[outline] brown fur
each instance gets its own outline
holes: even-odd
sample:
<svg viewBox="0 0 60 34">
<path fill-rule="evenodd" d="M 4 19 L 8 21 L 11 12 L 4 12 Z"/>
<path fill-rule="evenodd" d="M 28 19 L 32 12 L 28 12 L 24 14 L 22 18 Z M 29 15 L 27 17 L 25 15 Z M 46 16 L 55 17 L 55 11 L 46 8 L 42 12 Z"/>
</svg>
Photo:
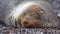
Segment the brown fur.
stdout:
<svg viewBox="0 0 60 34">
<path fill-rule="evenodd" d="M 56 14 L 54 12 L 50 11 L 51 12 L 43 10 L 39 5 L 34 5 L 34 4 L 30 6 L 26 11 L 27 12 L 22 13 L 18 19 L 19 28 L 20 27 L 29 28 L 33 28 L 37 27 L 35 28 L 44 27 L 56 27 L 57 26 L 57 22 L 56 24 L 53 22 L 54 21 L 58 18 L 54 19 L 54 17 L 57 15 L 53 15 L 53 13 Z M 53 21 L 51 20 L 53 19 Z M 47 12 L 48 12 L 48 13 L 47 14 Z M 50 16 L 52 17 L 49 17 Z M 47 17 L 47 18 L 46 19 L 46 17 Z"/>
</svg>

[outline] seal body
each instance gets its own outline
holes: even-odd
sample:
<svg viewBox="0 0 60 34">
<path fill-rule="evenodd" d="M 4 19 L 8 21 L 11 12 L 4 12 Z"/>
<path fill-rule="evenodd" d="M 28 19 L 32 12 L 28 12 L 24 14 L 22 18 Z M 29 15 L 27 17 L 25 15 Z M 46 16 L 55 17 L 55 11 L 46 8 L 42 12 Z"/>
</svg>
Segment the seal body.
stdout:
<svg viewBox="0 0 60 34">
<path fill-rule="evenodd" d="M 30 28 L 34 28 L 37 27 L 35 28 L 44 27 L 57 27 L 59 23 L 57 16 L 54 11 L 52 7 L 51 7 L 49 3 L 41 1 L 32 1 L 24 3 L 22 5 L 18 5 L 18 7 L 14 10 L 13 11 L 12 15 L 11 13 L 12 18 L 11 16 L 12 22 L 13 23 L 15 23 L 15 21 L 18 25 L 18 27 Z M 15 19 L 12 19 L 13 18 Z"/>
</svg>

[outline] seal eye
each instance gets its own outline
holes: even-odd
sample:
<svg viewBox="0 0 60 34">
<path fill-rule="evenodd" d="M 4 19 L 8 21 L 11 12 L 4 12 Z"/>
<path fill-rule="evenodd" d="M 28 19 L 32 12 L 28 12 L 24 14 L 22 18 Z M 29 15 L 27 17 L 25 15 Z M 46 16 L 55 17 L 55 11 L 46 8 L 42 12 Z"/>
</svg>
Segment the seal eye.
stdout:
<svg viewBox="0 0 60 34">
<path fill-rule="evenodd" d="M 39 12 L 43 14 L 44 12 L 45 11 L 41 11 Z"/>
</svg>

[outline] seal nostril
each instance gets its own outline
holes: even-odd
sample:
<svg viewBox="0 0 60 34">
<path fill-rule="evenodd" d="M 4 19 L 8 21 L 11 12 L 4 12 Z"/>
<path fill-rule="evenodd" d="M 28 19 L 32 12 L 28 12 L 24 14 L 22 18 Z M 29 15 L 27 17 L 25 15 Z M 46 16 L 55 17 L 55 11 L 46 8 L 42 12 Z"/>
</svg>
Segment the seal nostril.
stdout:
<svg viewBox="0 0 60 34">
<path fill-rule="evenodd" d="M 26 22 L 25 20 L 23 24 L 28 24 L 27 20 Z"/>
</svg>

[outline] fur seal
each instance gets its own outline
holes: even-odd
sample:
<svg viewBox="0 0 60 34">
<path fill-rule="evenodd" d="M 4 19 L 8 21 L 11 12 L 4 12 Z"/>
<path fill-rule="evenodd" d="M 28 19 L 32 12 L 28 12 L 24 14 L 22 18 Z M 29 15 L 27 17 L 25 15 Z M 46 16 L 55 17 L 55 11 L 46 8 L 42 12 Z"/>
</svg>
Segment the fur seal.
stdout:
<svg viewBox="0 0 60 34">
<path fill-rule="evenodd" d="M 17 23 L 18 27 L 23 27 L 23 28 L 39 28 L 39 27 L 57 27 L 59 23 L 57 16 L 55 13 L 52 7 L 51 6 L 48 2 L 45 2 L 45 1 L 27 1 L 27 2 L 25 2 L 19 5 L 12 11 L 12 13 L 9 15 L 10 20 L 9 19 L 10 23 L 12 23 L 15 26 L 14 24 L 15 24 L 15 22 Z M 6 22 L 8 19 L 6 19 Z M 8 22 L 9 23 L 9 22 Z M 10 24 L 9 25 L 10 25 Z"/>
</svg>

